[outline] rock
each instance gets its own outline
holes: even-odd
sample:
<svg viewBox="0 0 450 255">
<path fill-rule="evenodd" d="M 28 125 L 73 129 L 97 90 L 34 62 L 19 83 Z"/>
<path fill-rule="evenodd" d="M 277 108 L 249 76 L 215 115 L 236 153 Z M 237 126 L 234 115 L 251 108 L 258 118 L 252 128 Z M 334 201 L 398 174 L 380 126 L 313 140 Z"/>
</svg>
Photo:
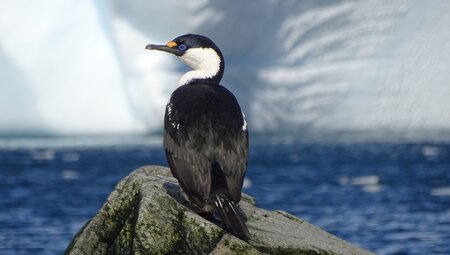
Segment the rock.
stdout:
<svg viewBox="0 0 450 255">
<path fill-rule="evenodd" d="M 248 219 L 247 224 L 252 236 L 251 240 L 247 243 L 228 233 L 216 224 L 205 219 L 195 213 L 195 210 L 185 199 L 176 180 L 172 177 L 168 168 L 157 166 L 147 166 L 138 169 L 122 180 L 111 194 L 97 215 L 86 224 L 74 238 L 66 250 L 65 254 L 203 254 L 356 254 L 371 254 L 283 211 L 267 211 L 256 207 L 253 199 L 244 194 L 239 206 Z"/>
</svg>

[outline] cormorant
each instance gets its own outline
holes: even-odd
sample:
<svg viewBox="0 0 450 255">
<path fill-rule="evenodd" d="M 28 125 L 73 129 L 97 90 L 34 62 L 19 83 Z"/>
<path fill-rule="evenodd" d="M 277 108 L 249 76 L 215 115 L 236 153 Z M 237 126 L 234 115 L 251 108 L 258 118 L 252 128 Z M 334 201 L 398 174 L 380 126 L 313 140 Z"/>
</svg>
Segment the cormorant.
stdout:
<svg viewBox="0 0 450 255">
<path fill-rule="evenodd" d="M 248 155 L 248 131 L 245 117 L 234 95 L 227 89 L 219 84 L 224 72 L 224 59 L 221 52 L 214 42 L 205 36 L 194 34 L 187 34 L 178 37 L 164 45 L 148 44 L 145 49 L 164 51 L 175 55 L 193 69 L 182 76 L 179 83 L 179 87 L 173 92 L 166 108 L 164 122 L 164 145 L 166 157 L 172 173 L 191 202 L 201 208 L 203 213 L 219 217 L 229 231 L 240 238 L 247 241 L 250 235 L 237 206 L 241 198 L 241 192 L 246 171 Z"/>
</svg>

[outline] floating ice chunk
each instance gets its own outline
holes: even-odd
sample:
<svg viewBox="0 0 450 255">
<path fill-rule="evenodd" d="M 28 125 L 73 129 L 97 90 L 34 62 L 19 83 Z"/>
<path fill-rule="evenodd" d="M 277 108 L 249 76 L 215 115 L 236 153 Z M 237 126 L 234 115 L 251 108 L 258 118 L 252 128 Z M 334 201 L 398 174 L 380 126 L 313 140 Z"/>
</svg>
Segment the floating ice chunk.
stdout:
<svg viewBox="0 0 450 255">
<path fill-rule="evenodd" d="M 74 162 L 79 160 L 80 159 L 80 155 L 78 153 L 74 152 L 68 152 L 70 153 L 66 153 L 62 155 L 62 160 L 66 162 Z"/>
<path fill-rule="evenodd" d="M 53 160 L 55 155 L 53 150 L 47 149 L 49 150 L 39 150 L 33 151 L 31 157 L 35 160 Z"/>
<path fill-rule="evenodd" d="M 252 186 L 252 181 L 250 179 L 246 178 L 244 178 L 243 188 L 251 188 Z"/>
<path fill-rule="evenodd" d="M 78 179 L 79 177 L 79 173 L 77 171 L 71 170 L 63 170 L 61 174 L 61 177 L 64 179 L 71 180 Z"/>
<path fill-rule="evenodd" d="M 369 193 L 377 193 L 381 191 L 382 190 L 382 186 L 377 184 L 370 184 L 368 185 L 364 185 L 363 184 L 362 189 L 365 191 Z"/>
<path fill-rule="evenodd" d="M 431 191 L 431 195 L 436 196 L 450 196 L 450 186 L 445 186 L 447 187 L 441 187 L 432 189 Z"/>
<path fill-rule="evenodd" d="M 354 178 L 344 177 L 340 178 L 339 182 L 341 185 L 345 185 L 360 186 L 365 192 L 374 193 L 380 192 L 382 190 L 382 186 L 379 183 L 380 180 L 378 176 L 374 175 L 367 175 L 369 176 L 352 177 Z"/>
<path fill-rule="evenodd" d="M 350 178 L 348 177 L 344 177 L 340 178 L 339 183 L 342 185 L 374 185 L 379 183 L 379 177 L 375 175 L 371 175 L 367 176 L 363 176 Z"/>
<path fill-rule="evenodd" d="M 440 152 L 439 153 L 439 148 L 435 146 L 424 146 L 422 149 L 422 155 L 426 157 L 431 157 L 438 156 Z"/>
</svg>

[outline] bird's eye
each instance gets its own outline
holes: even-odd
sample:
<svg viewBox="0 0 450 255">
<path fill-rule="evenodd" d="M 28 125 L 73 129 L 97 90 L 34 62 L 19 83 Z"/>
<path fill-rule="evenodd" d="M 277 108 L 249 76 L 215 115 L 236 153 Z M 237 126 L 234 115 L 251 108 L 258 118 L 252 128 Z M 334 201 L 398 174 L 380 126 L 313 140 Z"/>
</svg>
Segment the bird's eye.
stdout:
<svg viewBox="0 0 450 255">
<path fill-rule="evenodd" d="M 182 51 L 186 50 L 187 46 L 186 48 L 186 45 L 182 44 L 178 46 L 178 49 Z"/>
</svg>

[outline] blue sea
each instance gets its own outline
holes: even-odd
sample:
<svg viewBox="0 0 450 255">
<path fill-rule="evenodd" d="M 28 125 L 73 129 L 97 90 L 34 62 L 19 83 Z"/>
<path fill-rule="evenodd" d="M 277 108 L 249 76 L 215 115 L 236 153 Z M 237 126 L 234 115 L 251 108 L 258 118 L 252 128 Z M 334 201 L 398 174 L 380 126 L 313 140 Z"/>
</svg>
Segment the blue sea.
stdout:
<svg viewBox="0 0 450 255">
<path fill-rule="evenodd" d="M 316 225 L 337 236 L 378 254 L 450 254 L 450 142 L 408 142 L 392 141 L 388 142 L 346 141 L 306 141 L 298 138 L 252 138 L 250 157 L 244 192 L 256 198 L 257 206 L 270 210 L 284 210 Z M 137 137 L 104 138 L 92 137 L 46 138 L 0 138 L 0 254 L 61 254 L 77 232 L 100 208 L 109 194 L 120 180 L 139 167 L 145 165 L 167 165 L 159 137 Z"/>
</svg>

